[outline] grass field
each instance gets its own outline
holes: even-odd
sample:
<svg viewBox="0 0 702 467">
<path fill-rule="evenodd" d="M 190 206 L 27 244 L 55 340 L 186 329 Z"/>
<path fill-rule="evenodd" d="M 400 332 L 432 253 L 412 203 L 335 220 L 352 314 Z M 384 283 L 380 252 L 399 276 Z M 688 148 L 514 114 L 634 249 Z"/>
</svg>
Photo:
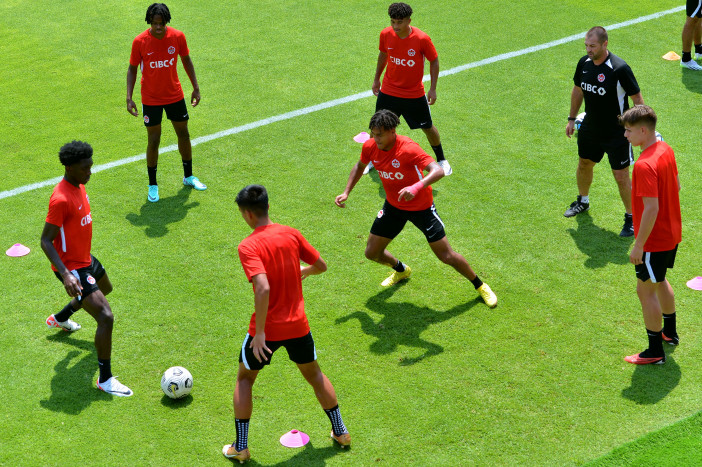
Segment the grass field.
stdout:
<svg viewBox="0 0 702 467">
<path fill-rule="evenodd" d="M 378 286 L 389 271 L 363 258 L 366 236 L 384 195 L 377 178 L 363 177 L 343 211 L 333 206 L 361 149 L 351 138 L 366 127 L 375 105 L 371 96 L 202 142 L 194 147 L 194 171 L 210 188 L 202 193 L 183 188 L 178 152 L 162 153 L 159 166 L 160 203 L 146 202 L 147 176 L 143 160 L 97 172 L 87 186 L 94 219 L 93 252 L 105 266 L 116 290 L 108 297 L 116 317 L 112 371 L 136 393 L 129 399 L 113 398 L 95 389 L 94 321 L 81 311 L 73 317 L 84 329 L 71 335 L 47 330 L 43 321 L 69 301 L 38 245 L 52 185 L 13 195 L 8 191 L 63 175 L 56 155 L 61 144 L 76 138 L 92 143 L 97 166 L 144 153 L 147 137 L 141 121 L 125 112 L 125 83 L 131 40 L 147 27 L 142 18 L 148 3 L 107 0 L 94 7 L 74 0 L 60 2 L 4 0 L 0 5 L 2 159 L 0 165 L 6 181 L 0 200 L 0 234 L 6 249 L 19 241 L 33 250 L 26 258 L 0 258 L 1 296 L 0 397 L 6 407 L 0 416 L 0 465 L 228 465 L 219 449 L 235 438 L 231 402 L 237 355 L 253 306 L 253 295 L 237 258 L 236 245 L 251 232 L 240 218 L 233 197 L 247 183 L 263 183 L 270 192 L 272 219 L 299 228 L 329 263 L 328 273 L 304 281 L 306 303 L 320 364 L 335 386 L 353 447 L 343 452 L 328 440 L 329 424 L 308 386 L 282 352 L 258 378 L 249 443 L 255 465 L 700 465 L 702 367 L 694 361 L 702 344 L 702 295 L 684 284 L 702 273 L 698 259 L 702 239 L 699 142 L 696 124 L 702 77 L 660 57 L 679 48 L 684 10 L 611 30 L 609 49 L 632 65 L 646 102 L 659 114 L 659 130 L 676 152 L 682 186 L 683 242 L 669 279 L 676 293 L 681 341 L 664 366 L 632 367 L 621 358 L 646 346 L 632 266 L 627 262 L 631 240 L 618 238 L 624 212 L 607 165 L 596 168 L 589 214 L 566 220 L 562 214 L 575 195 L 576 143 L 564 137 L 574 67 L 585 50 L 581 39 L 441 77 L 433 116 L 455 173 L 435 185 L 435 199 L 453 248 L 463 254 L 499 297 L 499 307 L 489 311 L 464 279 L 433 257 L 420 232 L 408 226 L 389 250 L 414 268 L 411 281 L 387 291 Z M 354 0 L 346 2 L 200 2 L 170 1 L 173 27 L 185 31 L 204 99 L 191 113 L 190 133 L 197 138 L 370 90 L 376 60 L 378 32 L 387 24 L 386 3 Z M 549 1 L 493 2 L 413 1 L 413 24 L 431 35 L 445 70 L 582 33 L 594 25 L 607 26 L 681 6 L 679 1 Z M 161 394 L 160 373 L 173 364 L 187 367 L 195 377 L 193 396 L 174 403 Z M 296 451 L 282 447 L 277 440 L 293 427 L 311 435 L 310 445 Z M 176 143 L 174 132 L 164 124 L 162 148 Z M 430 152 L 425 136 L 399 127 Z M 182 68 L 179 73 L 187 96 L 192 89 Z"/>
</svg>

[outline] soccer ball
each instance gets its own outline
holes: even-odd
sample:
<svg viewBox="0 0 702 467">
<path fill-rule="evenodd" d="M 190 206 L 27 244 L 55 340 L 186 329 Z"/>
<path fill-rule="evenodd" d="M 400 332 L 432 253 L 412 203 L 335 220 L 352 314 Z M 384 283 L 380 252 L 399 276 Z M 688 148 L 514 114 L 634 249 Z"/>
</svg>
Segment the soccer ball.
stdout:
<svg viewBox="0 0 702 467">
<path fill-rule="evenodd" d="M 186 369 L 180 366 L 174 366 L 165 371 L 161 380 L 161 387 L 165 395 L 173 399 L 180 399 L 190 394 L 193 386 L 193 379 L 191 373 Z"/>
<path fill-rule="evenodd" d="M 574 128 L 577 132 L 580 129 L 586 114 L 587 113 L 583 112 L 578 115 L 577 115 L 576 119 L 574 123 Z"/>
</svg>

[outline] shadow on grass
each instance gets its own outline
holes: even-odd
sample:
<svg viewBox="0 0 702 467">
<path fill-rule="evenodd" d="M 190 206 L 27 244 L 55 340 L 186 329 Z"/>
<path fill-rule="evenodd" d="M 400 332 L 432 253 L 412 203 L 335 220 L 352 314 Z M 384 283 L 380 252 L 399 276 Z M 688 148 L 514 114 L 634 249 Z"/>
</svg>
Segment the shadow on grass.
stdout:
<svg viewBox="0 0 702 467">
<path fill-rule="evenodd" d="M 140 210 L 140 214 L 130 213 L 125 216 L 128 221 L 134 226 L 141 227 L 146 226 L 145 233 L 148 237 L 163 237 L 169 232 L 168 225 L 182 220 L 186 217 L 189 210 L 198 206 L 200 202 L 193 202 L 186 204 L 193 188 L 183 186 L 176 195 L 165 198 L 161 198 L 157 203 L 152 203 L 147 200 Z"/>
<path fill-rule="evenodd" d="M 111 396 L 97 389 L 93 378 L 97 371 L 97 357 L 93 342 L 72 338 L 70 334 L 61 332 L 48 336 L 47 340 L 68 344 L 90 352 L 71 365 L 72 361 L 83 353 L 75 349 L 71 351 L 54 366 L 55 374 L 51 382 L 51 394 L 49 399 L 39 401 L 42 408 L 56 412 L 60 412 L 70 415 L 78 415 L 94 401 L 101 400 L 111 400 Z"/>
<path fill-rule="evenodd" d="M 275 464 L 262 464 L 255 461 L 255 447 L 252 453 L 252 458 L 246 465 L 257 466 L 276 467 L 291 466 L 322 467 L 327 464 L 326 460 L 336 455 L 347 451 L 352 448 L 347 448 L 343 449 L 337 445 L 333 445 L 322 448 L 315 448 L 310 441 L 299 452 L 289 459 Z M 240 465 L 238 461 L 230 459 L 234 465 Z"/>
<path fill-rule="evenodd" d="M 446 311 L 437 311 L 430 308 L 417 306 L 411 303 L 388 303 L 387 300 L 407 282 L 402 282 L 397 285 L 386 289 L 367 300 L 366 305 L 368 309 L 383 316 L 379 322 L 375 322 L 367 312 L 357 311 L 336 320 L 336 324 L 344 323 L 352 319 L 358 319 L 365 334 L 376 337 L 377 340 L 370 345 L 370 351 L 379 355 L 384 355 L 395 351 L 399 345 L 423 349 L 425 353 L 414 357 L 401 357 L 399 365 L 412 365 L 422 360 L 442 353 L 444 349 L 438 344 L 424 340 L 420 336 L 430 325 L 442 322 L 463 314 L 477 304 L 481 302 L 479 298 Z"/>
<path fill-rule="evenodd" d="M 691 70 L 686 68 L 682 68 L 682 81 L 686 88 L 690 91 L 702 94 L 702 75 L 697 71 Z"/>
<path fill-rule="evenodd" d="M 193 402 L 193 398 L 190 394 L 182 398 L 178 399 L 173 399 L 169 397 L 164 394 L 161 400 L 161 404 L 165 407 L 173 409 L 178 409 L 183 408 L 189 406 Z"/>
<path fill-rule="evenodd" d="M 609 263 L 622 265 L 629 264 L 628 251 L 635 237 L 620 237 L 618 233 L 609 231 L 594 224 L 592 218 L 588 212 L 575 216 L 578 225 L 577 229 L 568 228 L 568 233 L 571 235 L 576 245 L 580 251 L 588 256 L 584 264 L 588 268 L 596 269 L 604 267 Z"/>
<path fill-rule="evenodd" d="M 631 386 L 622 390 L 622 396 L 639 404 L 644 405 L 649 405 L 657 403 L 664 398 L 678 385 L 681 378 L 681 371 L 679 366 L 673 358 L 674 346 L 666 354 L 666 363 L 662 365 L 637 365 L 632 376 Z M 671 347 L 665 344 L 666 347 Z"/>
</svg>

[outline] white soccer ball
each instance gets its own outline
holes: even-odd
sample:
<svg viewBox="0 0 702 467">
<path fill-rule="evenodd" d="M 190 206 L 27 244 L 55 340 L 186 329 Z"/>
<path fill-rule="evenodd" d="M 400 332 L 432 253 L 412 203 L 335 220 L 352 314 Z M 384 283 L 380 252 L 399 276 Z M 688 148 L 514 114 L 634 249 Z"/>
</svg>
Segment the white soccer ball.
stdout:
<svg viewBox="0 0 702 467">
<path fill-rule="evenodd" d="M 161 380 L 161 387 L 165 395 L 173 399 L 180 399 L 190 394 L 193 386 L 193 379 L 191 373 L 186 369 L 180 366 L 174 366 L 165 371 Z"/>
</svg>

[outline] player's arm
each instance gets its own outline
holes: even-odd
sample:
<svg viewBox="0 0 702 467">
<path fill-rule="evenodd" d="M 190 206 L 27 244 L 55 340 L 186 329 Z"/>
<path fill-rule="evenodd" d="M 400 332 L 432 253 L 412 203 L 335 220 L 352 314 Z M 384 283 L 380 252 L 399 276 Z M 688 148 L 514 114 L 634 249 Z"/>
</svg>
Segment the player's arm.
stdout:
<svg viewBox="0 0 702 467">
<path fill-rule="evenodd" d="M 133 93 L 136 81 L 137 75 L 137 66 L 129 64 L 127 74 L 127 88 L 126 103 L 128 112 L 135 116 L 138 116 L 138 110 L 136 105 L 133 99 Z"/>
<path fill-rule="evenodd" d="M 265 343 L 265 326 L 269 304 L 270 288 L 265 272 L 252 277 L 251 280 L 254 286 L 255 304 L 255 319 L 256 333 L 250 345 L 253 350 L 254 356 L 260 362 L 269 360 L 264 352 L 264 350 L 270 354 L 272 353 Z"/>
<path fill-rule="evenodd" d="M 427 165 L 428 166 L 424 169 L 429 171 L 426 177 L 412 185 L 404 188 L 399 191 L 398 201 L 403 199 L 408 201 L 414 198 L 421 189 L 432 184 L 445 176 L 445 172 L 438 163 L 434 161 Z"/>
<path fill-rule="evenodd" d="M 301 277 L 303 281 L 307 277 L 312 275 L 316 275 L 324 273 L 327 269 L 327 265 L 325 261 L 320 256 L 315 263 L 311 264 L 312 265 L 301 266 Z"/>
<path fill-rule="evenodd" d="M 345 208 L 345 202 L 348 198 L 352 190 L 355 186 L 362 176 L 364 171 L 367 164 L 362 163 L 360 159 L 354 166 L 351 170 L 348 181 L 347 180 L 347 185 L 343 193 L 339 195 L 335 198 L 335 203 L 338 207 Z"/>
<path fill-rule="evenodd" d="M 659 208 L 659 202 L 657 197 L 642 197 L 644 207 L 637 235 L 629 258 L 631 263 L 635 265 L 643 263 L 643 248 L 655 224 Z"/>
<path fill-rule="evenodd" d="M 632 101 L 635 106 L 642 105 L 644 105 L 644 101 L 641 92 L 638 93 L 631 96 L 630 96 Z"/>
<path fill-rule="evenodd" d="M 575 129 L 574 127 L 575 123 L 575 119 L 584 100 L 584 95 L 582 89 L 578 86 L 574 86 L 571 95 L 571 103 L 567 126 L 566 127 L 566 136 L 570 138 L 574 133 Z"/>
<path fill-rule="evenodd" d="M 81 295 L 82 287 L 77 279 L 64 264 L 54 246 L 53 242 L 60 232 L 60 227 L 46 222 L 40 238 L 41 247 L 47 257 L 55 267 L 63 280 L 64 286 L 69 296 L 74 297 Z"/>
<path fill-rule="evenodd" d="M 201 99 L 200 91 L 198 83 L 196 76 L 193 62 L 190 55 L 181 57 L 183 66 L 190 80 L 193 87 L 191 98 L 191 104 L 193 107 L 197 106 Z"/>
<path fill-rule="evenodd" d="M 427 100 L 429 105 L 433 105 L 437 99 L 436 90 L 439 74 L 440 69 L 439 65 L 439 61 L 438 56 L 435 60 L 430 62 L 430 88 L 427 94 Z"/>
<path fill-rule="evenodd" d="M 372 87 L 373 94 L 377 96 L 379 93 L 381 85 L 380 79 L 384 69 L 387 63 L 388 54 L 381 51 L 378 56 L 377 65 L 374 79 Z"/>
</svg>

